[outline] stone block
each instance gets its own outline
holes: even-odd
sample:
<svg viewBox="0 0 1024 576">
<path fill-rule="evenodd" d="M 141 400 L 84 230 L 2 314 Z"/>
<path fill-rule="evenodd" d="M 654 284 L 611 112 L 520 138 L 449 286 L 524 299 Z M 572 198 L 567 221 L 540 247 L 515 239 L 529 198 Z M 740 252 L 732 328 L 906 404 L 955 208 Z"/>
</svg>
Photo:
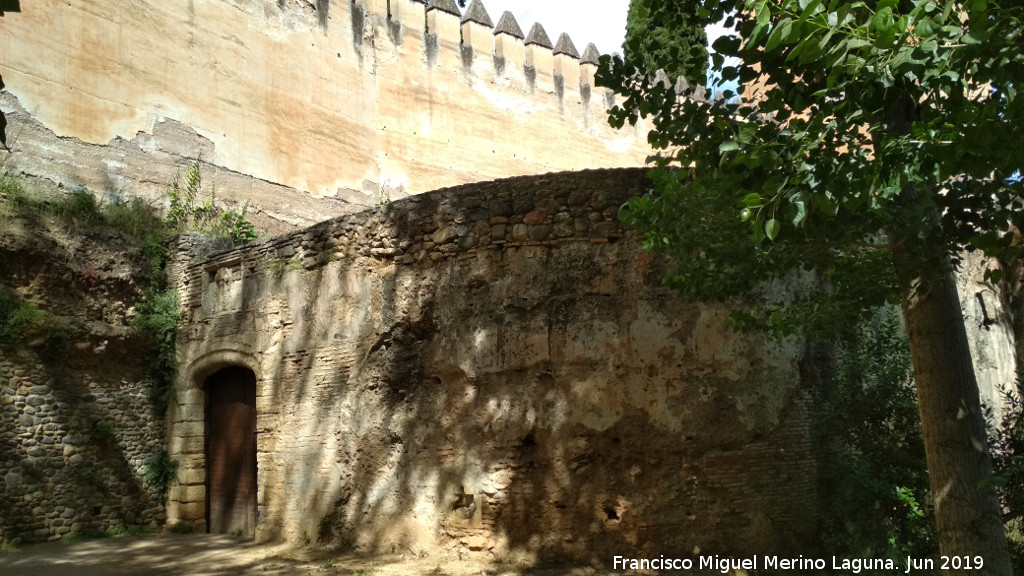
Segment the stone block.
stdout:
<svg viewBox="0 0 1024 576">
<path fill-rule="evenodd" d="M 538 225 L 529 227 L 529 238 L 534 241 L 542 241 L 547 239 L 550 235 L 551 231 L 551 227 L 546 225 Z"/>
<path fill-rule="evenodd" d="M 186 485 L 178 484 L 170 488 L 169 495 L 169 499 L 182 503 L 205 502 L 206 492 L 206 487 L 203 485 Z"/>
<path fill-rule="evenodd" d="M 171 435 L 168 441 L 168 450 L 171 455 L 196 454 L 201 454 L 204 450 L 204 438 L 201 436 L 183 436 Z"/>
</svg>

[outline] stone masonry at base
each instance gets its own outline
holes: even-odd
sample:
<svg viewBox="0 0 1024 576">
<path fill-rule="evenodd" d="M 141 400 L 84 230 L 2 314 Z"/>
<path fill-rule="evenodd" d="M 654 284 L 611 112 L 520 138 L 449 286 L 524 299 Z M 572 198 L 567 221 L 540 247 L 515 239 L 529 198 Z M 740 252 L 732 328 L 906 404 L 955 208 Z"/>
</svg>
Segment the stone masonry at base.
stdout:
<svg viewBox="0 0 1024 576">
<path fill-rule="evenodd" d="M 661 263 L 639 249 L 639 236 L 616 221 L 618 206 L 647 187 L 644 170 L 603 170 L 516 178 L 451 188 L 398 201 L 265 242 L 196 258 L 196 238 L 180 239 L 170 273 L 182 296 L 184 319 L 179 338 L 180 375 L 169 419 L 170 454 L 181 463 L 178 485 L 172 487 L 167 520 L 207 528 L 210 511 L 253 509 L 255 538 L 345 543 L 380 552 L 430 551 L 444 548 L 609 562 L 611 555 L 796 552 L 813 540 L 816 497 L 807 383 L 802 381 L 800 343 L 736 335 L 725 326 L 726 308 L 687 303 L 661 285 Z M 229 366 L 255 379 L 255 427 L 238 438 L 254 442 L 255 464 L 235 464 L 238 473 L 256 474 L 252 498 L 207 491 L 213 475 L 208 460 L 225 440 L 207 435 L 213 402 L 207 398 Z M 220 521 L 217 531 L 245 530 Z"/>
</svg>

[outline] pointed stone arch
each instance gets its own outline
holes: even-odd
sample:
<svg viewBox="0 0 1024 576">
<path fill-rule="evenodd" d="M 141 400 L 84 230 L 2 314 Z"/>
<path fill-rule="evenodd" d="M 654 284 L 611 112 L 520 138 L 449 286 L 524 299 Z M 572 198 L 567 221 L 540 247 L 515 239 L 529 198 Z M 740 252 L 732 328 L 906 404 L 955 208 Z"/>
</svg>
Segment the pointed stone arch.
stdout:
<svg viewBox="0 0 1024 576">
<path fill-rule="evenodd" d="M 206 508 L 207 530 L 212 533 L 232 533 L 254 538 L 257 519 L 256 403 L 256 377 L 253 371 L 242 366 L 232 365 L 218 370 L 204 380 L 205 404 L 205 438 Z"/>
<path fill-rule="evenodd" d="M 196 531 L 219 533 L 238 532 L 253 538 L 259 518 L 256 419 L 256 400 L 263 377 L 256 355 L 244 348 L 222 348 L 206 352 L 181 369 L 168 415 L 169 454 L 178 464 L 178 483 L 171 489 L 167 504 L 168 524 L 187 523 Z"/>
</svg>

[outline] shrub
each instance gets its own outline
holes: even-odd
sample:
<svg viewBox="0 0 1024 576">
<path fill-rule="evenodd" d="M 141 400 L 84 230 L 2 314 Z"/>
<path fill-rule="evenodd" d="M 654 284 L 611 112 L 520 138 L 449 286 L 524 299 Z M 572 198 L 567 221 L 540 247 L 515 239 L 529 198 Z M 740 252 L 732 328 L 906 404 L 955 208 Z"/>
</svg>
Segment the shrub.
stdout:
<svg viewBox="0 0 1024 576">
<path fill-rule="evenodd" d="M 137 306 L 138 314 L 132 321 L 133 328 L 146 335 L 151 343 L 146 381 L 147 398 L 156 415 L 161 416 L 165 413 L 172 391 L 177 368 L 175 352 L 177 329 L 180 318 L 178 294 L 172 289 L 152 289 L 144 302 Z"/>
<path fill-rule="evenodd" d="M 937 543 L 928 505 L 928 480 L 908 342 L 897 312 L 891 309 L 880 314 L 873 322 L 849 331 L 838 340 L 834 378 L 822 392 L 816 425 L 822 442 L 821 459 L 822 501 L 828 503 L 822 513 L 823 544 L 827 552 L 842 557 L 892 558 L 901 566 L 908 555 L 924 559 L 936 553 Z"/>
<path fill-rule="evenodd" d="M 171 485 L 177 481 L 178 462 L 170 458 L 166 449 L 160 448 L 146 460 L 143 476 L 144 481 L 151 487 L 161 504 L 166 504 Z"/>
<path fill-rule="evenodd" d="M 84 188 L 79 188 L 69 194 L 55 200 L 50 207 L 49 211 L 70 226 L 81 227 L 95 227 L 105 223 L 105 218 L 99 207 L 93 194 Z"/>
<path fill-rule="evenodd" d="M 1016 387 L 1002 390 L 1004 411 L 999 422 L 995 422 L 990 413 L 989 421 L 990 443 L 993 460 L 994 475 L 990 482 L 997 487 L 1003 509 L 1013 565 L 1015 573 L 1024 573 L 1024 483 L 1024 421 L 1024 403 L 1019 392 L 1024 386 L 1024 378 L 1018 376 Z"/>
<path fill-rule="evenodd" d="M 88 440 L 91 445 L 100 448 L 108 447 L 116 443 L 118 436 L 116 425 L 110 419 L 96 418 L 94 417 L 87 420 L 85 424 Z"/>
<path fill-rule="evenodd" d="M 23 301 L 8 289 L 0 287 L 0 347 L 7 348 L 14 347 L 22 341 L 25 335 L 25 330 L 43 317 L 43 313 L 31 305 Z"/>
<path fill-rule="evenodd" d="M 198 203 L 202 185 L 201 159 L 197 158 L 187 166 L 184 184 L 177 175 L 168 190 L 169 206 L 166 216 L 167 225 L 178 232 L 195 232 L 212 236 L 229 238 L 235 246 L 255 241 L 258 237 L 255 228 L 246 218 L 248 203 L 244 204 L 241 210 L 226 210 L 216 207 L 215 192 L 211 189 L 209 199 L 204 203 Z"/>
<path fill-rule="evenodd" d="M 174 534 L 184 535 L 193 533 L 194 529 L 192 525 L 186 522 L 178 522 L 178 523 L 168 526 L 167 529 L 170 532 Z"/>
</svg>

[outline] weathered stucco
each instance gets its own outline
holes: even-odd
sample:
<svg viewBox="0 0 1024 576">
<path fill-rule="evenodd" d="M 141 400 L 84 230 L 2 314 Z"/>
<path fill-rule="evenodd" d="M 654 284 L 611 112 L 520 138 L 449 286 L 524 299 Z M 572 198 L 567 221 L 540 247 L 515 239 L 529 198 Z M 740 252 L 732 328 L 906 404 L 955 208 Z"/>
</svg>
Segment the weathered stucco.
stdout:
<svg viewBox="0 0 1024 576">
<path fill-rule="evenodd" d="M 186 314 L 179 342 L 180 379 L 168 429 L 172 455 L 183 462 L 182 483 L 172 489 L 168 520 L 204 524 L 204 379 L 220 367 L 238 365 L 252 369 L 257 377 L 258 538 L 320 539 L 384 551 L 430 550 L 458 545 L 471 550 L 549 555 L 607 562 L 611 553 L 743 553 L 797 550 L 811 542 L 815 523 L 815 475 L 809 426 L 809 392 L 801 382 L 797 343 L 738 336 L 724 326 L 724 308 L 686 303 L 660 284 L 659 262 L 639 250 L 638 237 L 616 221 L 617 206 L 647 185 L 642 170 L 606 170 L 511 179 L 438 191 L 324 223 L 304 231 L 192 262 L 190 239 L 183 239 L 172 268 Z"/>
<path fill-rule="evenodd" d="M 257 214 L 279 224 L 310 224 L 343 213 L 346 201 L 370 206 L 383 197 L 393 198 L 462 183 L 558 170 L 641 165 L 649 151 L 643 128 L 614 131 L 606 124 L 607 91 L 593 86 L 594 63 L 534 45 L 471 20 L 460 24 L 459 17 L 413 0 L 373 0 L 314 4 L 304 0 L 192 0 L 182 5 L 154 0 L 40 0 L 24 3 L 22 13 L 7 13 L 0 24 L 0 69 L 9 93 L 0 100 L 0 108 L 9 113 L 13 156 L 5 160 L 7 169 L 46 177 L 65 185 L 161 197 L 176 169 L 200 152 L 222 197 L 240 202 L 249 200 Z"/>
</svg>

